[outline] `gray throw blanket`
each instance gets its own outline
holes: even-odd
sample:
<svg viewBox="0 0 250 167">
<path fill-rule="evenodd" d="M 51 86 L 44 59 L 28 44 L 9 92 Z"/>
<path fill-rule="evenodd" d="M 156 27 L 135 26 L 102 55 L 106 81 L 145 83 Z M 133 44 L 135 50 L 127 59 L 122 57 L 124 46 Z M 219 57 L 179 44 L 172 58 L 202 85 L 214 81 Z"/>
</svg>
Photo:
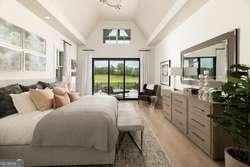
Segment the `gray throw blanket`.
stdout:
<svg viewBox="0 0 250 167">
<path fill-rule="evenodd" d="M 41 119 L 34 130 L 31 146 L 77 146 L 89 148 L 94 148 L 98 150 L 105 151 L 109 151 L 113 149 L 116 143 L 118 137 L 117 122 L 117 116 L 118 104 L 117 100 L 113 97 L 107 96 L 84 96 L 79 100 L 63 107 L 59 108 L 45 116 Z"/>
</svg>

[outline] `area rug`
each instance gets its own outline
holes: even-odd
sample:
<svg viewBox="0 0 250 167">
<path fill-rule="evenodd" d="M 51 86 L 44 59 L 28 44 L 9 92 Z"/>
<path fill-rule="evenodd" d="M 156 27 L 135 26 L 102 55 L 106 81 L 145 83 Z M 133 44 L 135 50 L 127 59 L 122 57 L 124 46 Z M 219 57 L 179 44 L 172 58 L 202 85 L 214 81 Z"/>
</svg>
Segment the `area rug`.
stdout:
<svg viewBox="0 0 250 167">
<path fill-rule="evenodd" d="M 144 126 L 143 153 L 140 153 L 140 152 L 133 142 L 129 136 L 130 135 L 126 135 L 122 141 L 118 153 L 116 154 L 116 158 L 115 162 L 114 167 L 171 167 L 169 162 L 167 156 L 162 149 L 156 137 L 153 133 L 152 131 L 145 121 Z M 90 166 L 86 165 L 88 166 L 81 166 L 84 167 L 107 167 L 98 165 Z M 137 134 L 133 134 L 138 143 L 140 142 Z M 132 107 L 131 105 L 129 106 L 125 106 L 128 108 Z"/>
<path fill-rule="evenodd" d="M 145 123 L 144 138 L 143 151 L 142 155 L 127 134 L 122 142 L 122 143 L 118 153 L 116 156 L 115 167 L 170 167 L 169 162 L 166 155 L 165 154 L 153 133 Z"/>
<path fill-rule="evenodd" d="M 143 151 L 142 155 L 140 152 L 133 142 L 129 136 L 130 135 L 126 135 L 122 141 L 121 145 L 117 154 L 116 153 L 116 158 L 114 167 L 171 167 L 167 157 L 161 147 L 157 139 L 147 124 L 148 123 L 145 123 L 144 136 Z M 139 137 L 136 137 L 140 135 L 133 135 L 139 144 Z M 90 167 L 105 167 L 103 166 L 87 166 Z"/>
</svg>

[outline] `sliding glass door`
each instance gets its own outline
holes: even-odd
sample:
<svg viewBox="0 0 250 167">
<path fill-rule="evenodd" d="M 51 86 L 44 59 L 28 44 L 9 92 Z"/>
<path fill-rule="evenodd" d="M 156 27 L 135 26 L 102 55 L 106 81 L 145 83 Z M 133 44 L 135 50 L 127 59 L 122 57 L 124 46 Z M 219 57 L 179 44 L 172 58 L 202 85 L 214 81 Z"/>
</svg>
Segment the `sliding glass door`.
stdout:
<svg viewBox="0 0 250 167">
<path fill-rule="evenodd" d="M 93 83 L 92 86 L 93 94 L 108 94 L 114 96 L 119 99 L 137 99 L 140 86 L 140 61 L 141 60 L 132 58 L 130 59 L 120 59 L 110 58 L 111 59 L 104 58 L 106 59 L 100 58 L 94 58 L 93 61 L 92 71 L 93 71 L 92 79 Z"/>
</svg>

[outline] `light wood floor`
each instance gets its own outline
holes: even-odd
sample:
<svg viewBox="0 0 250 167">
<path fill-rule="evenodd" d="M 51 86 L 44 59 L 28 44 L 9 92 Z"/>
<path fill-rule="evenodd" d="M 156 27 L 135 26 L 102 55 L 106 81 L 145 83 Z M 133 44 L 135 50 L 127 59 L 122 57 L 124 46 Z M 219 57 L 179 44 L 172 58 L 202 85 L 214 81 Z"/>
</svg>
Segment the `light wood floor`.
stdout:
<svg viewBox="0 0 250 167">
<path fill-rule="evenodd" d="M 216 162 L 212 160 L 195 145 L 175 127 L 169 122 L 164 118 L 163 114 L 159 111 L 154 110 L 151 106 L 142 103 L 138 104 L 137 101 L 124 101 L 123 103 L 127 103 L 134 106 L 138 112 L 142 113 L 152 130 L 157 137 L 171 164 L 171 167 L 223 167 L 225 163 L 221 162 Z"/>
</svg>

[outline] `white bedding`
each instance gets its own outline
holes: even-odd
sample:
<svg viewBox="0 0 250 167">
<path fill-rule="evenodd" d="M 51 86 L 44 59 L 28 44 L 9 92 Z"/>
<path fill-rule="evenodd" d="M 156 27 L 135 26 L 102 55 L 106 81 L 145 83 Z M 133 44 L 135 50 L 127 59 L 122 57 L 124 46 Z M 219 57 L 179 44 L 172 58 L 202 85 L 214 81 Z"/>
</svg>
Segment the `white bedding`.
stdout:
<svg viewBox="0 0 250 167">
<path fill-rule="evenodd" d="M 39 121 L 46 115 L 52 111 L 54 110 L 47 110 L 49 111 L 39 112 L 40 111 L 31 112 L 20 114 L 14 114 L 0 119 L 0 145 L 28 145 L 31 143 L 34 129 Z"/>
</svg>

